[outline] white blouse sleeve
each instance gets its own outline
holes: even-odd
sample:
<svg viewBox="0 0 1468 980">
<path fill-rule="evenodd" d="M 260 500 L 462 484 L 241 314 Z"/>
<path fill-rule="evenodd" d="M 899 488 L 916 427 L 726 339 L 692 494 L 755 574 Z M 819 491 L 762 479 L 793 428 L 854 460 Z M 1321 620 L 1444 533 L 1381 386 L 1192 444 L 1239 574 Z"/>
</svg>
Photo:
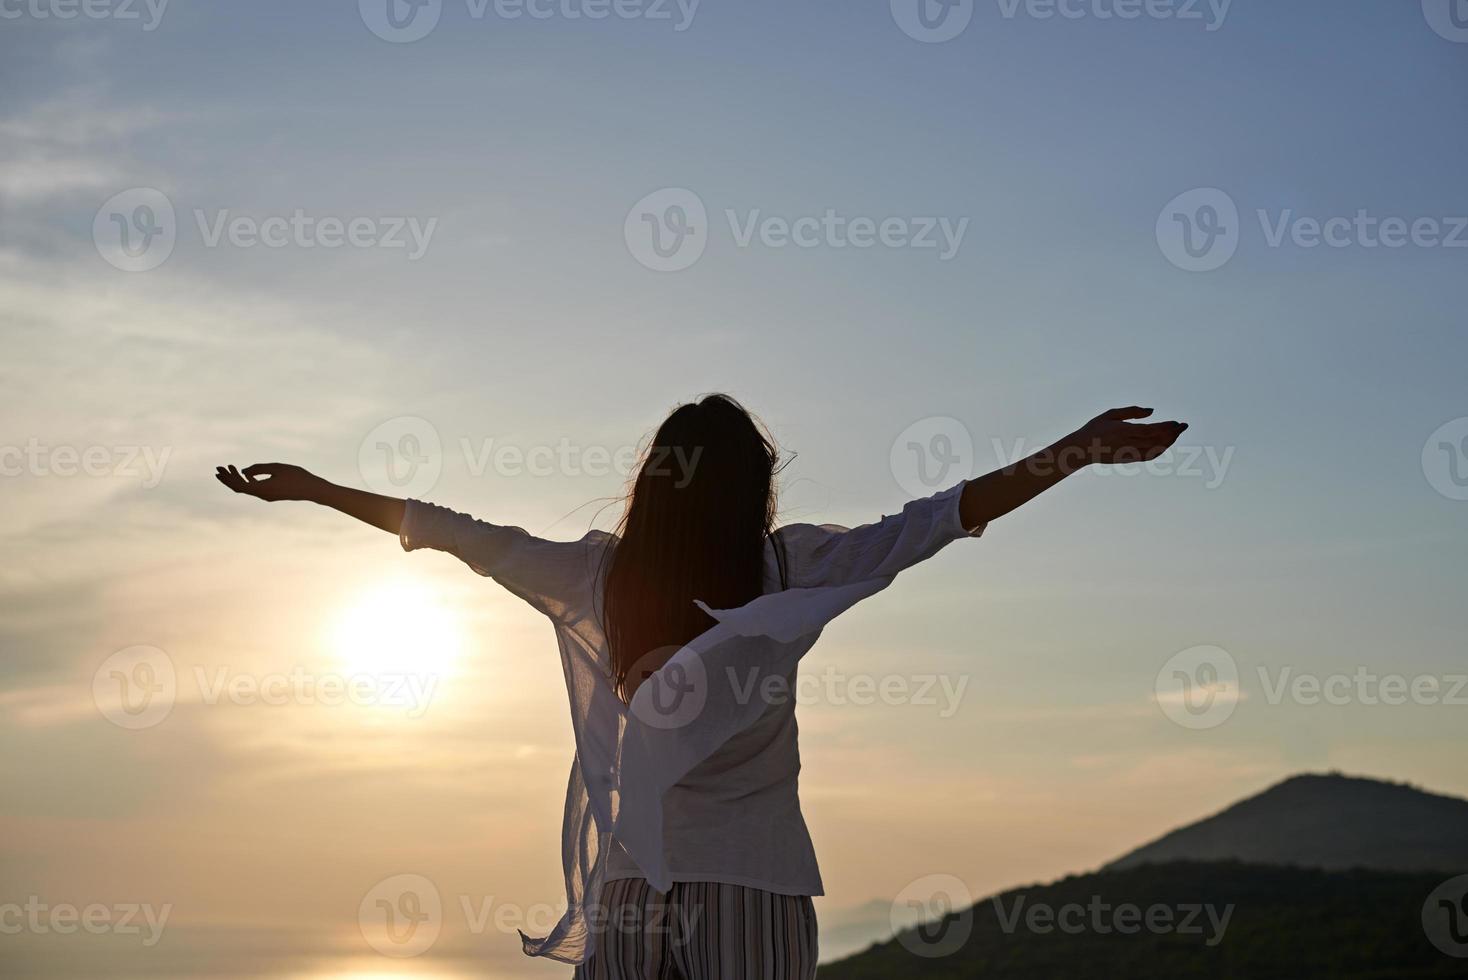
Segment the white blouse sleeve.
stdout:
<svg viewBox="0 0 1468 980">
<path fill-rule="evenodd" d="M 873 579 L 889 579 L 905 569 L 931 557 L 954 540 L 982 535 L 986 525 L 965 529 L 959 515 L 959 501 L 966 481 L 940 493 L 909 502 L 898 514 L 883 516 L 879 521 L 850 529 L 835 525 L 792 524 L 777 531 L 787 551 L 792 571 L 792 586 L 804 588 L 843 585 Z"/>
<path fill-rule="evenodd" d="M 549 541 L 535 536 L 518 527 L 495 525 L 443 507 L 411 499 L 407 501 L 399 534 L 404 551 L 428 548 L 453 554 L 480 575 L 488 576 L 553 619 L 565 620 L 587 608 L 598 569 L 600 546 L 608 535 L 595 530 L 576 542 Z"/>
</svg>

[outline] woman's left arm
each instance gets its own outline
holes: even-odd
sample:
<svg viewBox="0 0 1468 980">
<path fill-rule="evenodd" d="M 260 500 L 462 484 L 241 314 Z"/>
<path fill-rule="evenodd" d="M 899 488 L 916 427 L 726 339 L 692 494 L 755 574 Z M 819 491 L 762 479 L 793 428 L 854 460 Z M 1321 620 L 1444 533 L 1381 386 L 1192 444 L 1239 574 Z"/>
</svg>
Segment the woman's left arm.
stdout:
<svg viewBox="0 0 1468 980">
<path fill-rule="evenodd" d="M 1155 459 L 1170 448 L 1188 427 L 1186 423 L 1174 422 L 1143 423 L 1136 421 L 1150 416 L 1153 409 L 1131 407 L 1109 410 L 1054 444 L 1016 463 L 969 481 L 962 491 L 959 508 L 960 519 L 965 528 L 976 528 L 1009 513 L 1072 474 L 1090 465 L 1135 463 Z"/>
</svg>

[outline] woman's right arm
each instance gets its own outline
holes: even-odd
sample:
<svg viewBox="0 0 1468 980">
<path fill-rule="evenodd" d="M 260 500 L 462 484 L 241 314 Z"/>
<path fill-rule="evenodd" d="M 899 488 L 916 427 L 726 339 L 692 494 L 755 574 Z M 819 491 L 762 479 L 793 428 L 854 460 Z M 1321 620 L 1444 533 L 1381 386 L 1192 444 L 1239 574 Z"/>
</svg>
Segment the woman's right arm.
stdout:
<svg viewBox="0 0 1468 980">
<path fill-rule="evenodd" d="M 233 466 L 216 468 L 216 478 L 231 490 L 268 501 L 293 500 L 311 501 L 329 507 L 395 535 L 400 534 L 405 510 L 405 500 L 332 484 L 298 466 L 278 463 L 248 465 L 242 472 Z"/>
<path fill-rule="evenodd" d="M 242 471 L 232 467 L 217 467 L 216 478 L 231 490 L 266 500 L 303 500 L 322 504 L 398 536 L 405 550 L 427 548 L 453 554 L 480 575 L 489 576 L 551 618 L 567 619 L 591 609 L 593 597 L 591 582 L 600 567 L 601 551 L 611 536 L 595 531 L 574 542 L 544 540 L 517 527 L 498 525 L 416 500 L 410 501 L 335 485 L 295 465 L 271 463 L 250 465 Z"/>
</svg>

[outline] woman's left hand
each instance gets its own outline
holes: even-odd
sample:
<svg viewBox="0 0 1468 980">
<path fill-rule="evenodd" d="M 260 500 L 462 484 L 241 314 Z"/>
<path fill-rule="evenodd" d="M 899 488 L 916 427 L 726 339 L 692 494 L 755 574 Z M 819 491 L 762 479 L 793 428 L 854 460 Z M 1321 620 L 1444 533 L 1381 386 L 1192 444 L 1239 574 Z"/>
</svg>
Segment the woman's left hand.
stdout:
<svg viewBox="0 0 1468 980">
<path fill-rule="evenodd" d="M 1093 464 L 1118 464 L 1142 462 L 1155 459 L 1168 450 L 1188 427 L 1186 423 L 1171 421 L 1153 423 L 1135 421 L 1151 417 L 1153 410 L 1149 408 L 1128 407 L 1109 410 L 1092 420 L 1075 433 L 1069 442 L 1081 450 L 1087 462 Z"/>
</svg>

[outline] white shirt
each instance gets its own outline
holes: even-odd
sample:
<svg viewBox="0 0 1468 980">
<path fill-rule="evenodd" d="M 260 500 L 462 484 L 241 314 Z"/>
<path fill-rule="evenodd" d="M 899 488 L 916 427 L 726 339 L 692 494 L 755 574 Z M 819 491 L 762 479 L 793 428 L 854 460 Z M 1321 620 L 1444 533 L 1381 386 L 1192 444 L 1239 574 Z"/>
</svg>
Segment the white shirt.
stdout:
<svg viewBox="0 0 1468 980">
<path fill-rule="evenodd" d="M 735 610 L 713 610 L 699 603 L 717 624 L 685 645 L 639 687 L 629 707 L 616 694 L 611 683 L 611 660 L 599 618 L 604 559 L 616 536 L 594 530 L 576 542 L 553 542 L 422 502 L 408 500 L 401 529 L 402 547 L 445 550 L 521 597 L 553 621 L 567 685 L 576 747 L 565 802 L 562 855 L 568 910 L 548 937 L 522 937 L 526 954 L 580 964 L 594 952 L 595 936 L 587 915 L 605 880 L 643 876 L 660 892 L 676 881 L 721 881 L 792 895 L 822 895 L 820 873 L 798 801 L 799 758 L 793 693 L 798 664 L 830 619 L 891 583 L 898 572 L 935 554 L 954 539 L 982 534 L 983 526 L 965 530 L 958 516 L 961 485 L 906 505 L 902 512 L 857 528 L 792 524 L 778 529 L 789 587 L 782 590 L 773 544 L 766 544 L 765 594 Z"/>
</svg>

